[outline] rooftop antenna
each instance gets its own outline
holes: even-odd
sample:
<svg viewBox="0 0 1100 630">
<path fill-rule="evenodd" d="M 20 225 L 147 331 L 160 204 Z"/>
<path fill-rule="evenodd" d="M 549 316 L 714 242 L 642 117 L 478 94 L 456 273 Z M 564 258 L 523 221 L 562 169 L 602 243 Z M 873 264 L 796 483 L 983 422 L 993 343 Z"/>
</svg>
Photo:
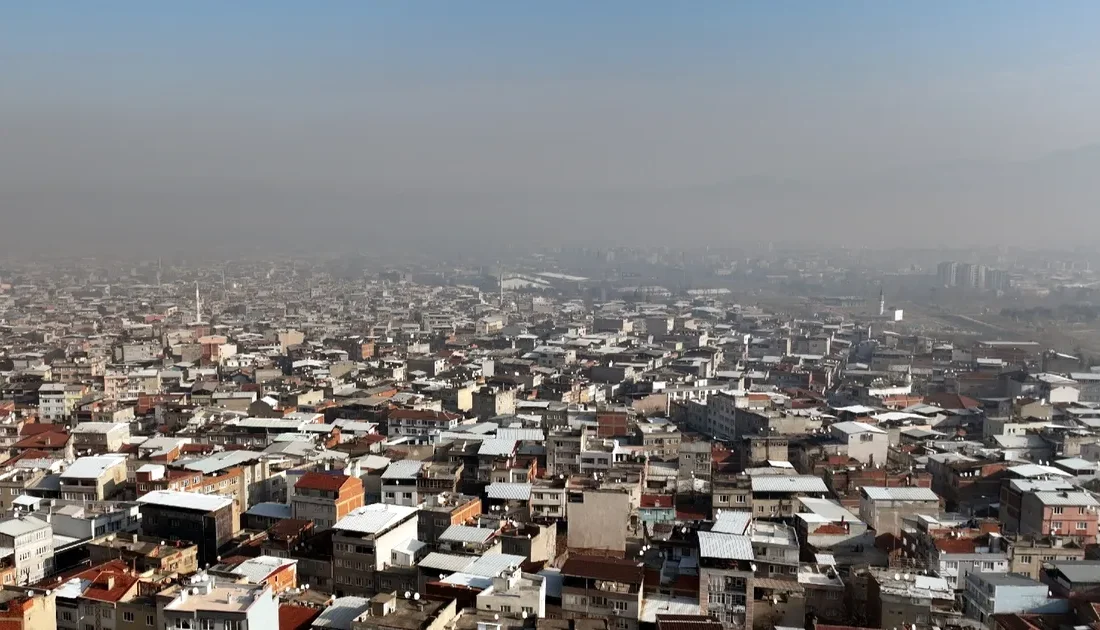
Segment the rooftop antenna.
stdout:
<svg viewBox="0 0 1100 630">
<path fill-rule="evenodd" d="M 501 267 L 499 274 L 499 305 L 502 311 L 504 307 L 504 271 Z"/>
<path fill-rule="evenodd" d="M 880 286 L 879 315 L 881 317 L 885 315 L 885 305 L 884 290 Z"/>
</svg>

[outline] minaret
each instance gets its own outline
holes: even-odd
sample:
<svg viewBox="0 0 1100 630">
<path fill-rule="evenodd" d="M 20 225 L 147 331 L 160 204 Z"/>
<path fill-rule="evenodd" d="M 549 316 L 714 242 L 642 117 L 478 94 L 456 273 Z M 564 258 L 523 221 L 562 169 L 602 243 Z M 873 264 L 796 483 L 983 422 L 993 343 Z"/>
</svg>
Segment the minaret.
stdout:
<svg viewBox="0 0 1100 630">
<path fill-rule="evenodd" d="M 499 276 L 499 306 L 503 311 L 504 305 L 504 273 L 501 269 Z"/>
<path fill-rule="evenodd" d="M 202 303 L 199 291 L 199 286 L 197 281 L 195 284 L 195 324 L 199 324 L 202 323 Z"/>
<path fill-rule="evenodd" d="M 885 304 L 884 291 L 881 287 L 880 290 L 879 314 L 880 318 L 885 315 Z"/>
</svg>

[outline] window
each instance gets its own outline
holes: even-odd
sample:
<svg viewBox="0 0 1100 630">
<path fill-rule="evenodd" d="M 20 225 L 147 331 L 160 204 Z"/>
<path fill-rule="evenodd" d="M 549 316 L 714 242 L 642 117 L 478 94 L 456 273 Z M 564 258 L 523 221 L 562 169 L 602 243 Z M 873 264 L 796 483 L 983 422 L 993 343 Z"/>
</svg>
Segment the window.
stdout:
<svg viewBox="0 0 1100 630">
<path fill-rule="evenodd" d="M 124 622 L 129 622 L 127 623 L 133 622 L 135 618 L 134 613 L 130 612 L 126 612 L 124 611 L 122 616 Z"/>
<path fill-rule="evenodd" d="M 501 605 L 500 610 L 502 612 L 506 613 L 510 613 L 511 611 L 511 606 L 509 605 Z"/>
<path fill-rule="evenodd" d="M 1089 523 L 1085 522 L 1080 522 L 1080 521 L 1076 523 L 1076 529 L 1079 530 L 1086 530 Z"/>
<path fill-rule="evenodd" d="M 718 499 L 720 503 L 728 504 L 730 501 L 730 495 L 720 495 L 719 494 Z"/>
<path fill-rule="evenodd" d="M 155 624 L 155 619 L 154 615 L 147 615 L 146 620 L 146 625 L 152 628 Z"/>
<path fill-rule="evenodd" d="M 200 630 L 214 630 L 214 620 L 210 619 L 200 619 Z"/>
<path fill-rule="evenodd" d="M 618 600 L 614 602 L 614 608 L 619 611 L 626 611 L 628 608 L 628 602 L 624 601 L 618 601 Z"/>
<path fill-rule="evenodd" d="M 1062 507 L 1054 507 L 1053 509 L 1053 513 L 1058 515 L 1063 514 L 1064 508 Z"/>
<path fill-rule="evenodd" d="M 1052 529 L 1060 531 L 1063 527 L 1063 523 L 1060 521 L 1054 521 L 1051 525 Z"/>
<path fill-rule="evenodd" d="M 102 617 L 106 619 L 111 619 L 112 617 L 112 610 L 108 608 L 104 608 L 102 612 Z"/>
<path fill-rule="evenodd" d="M 66 621 L 73 621 L 73 616 L 71 611 L 62 611 L 62 619 Z"/>
<path fill-rule="evenodd" d="M 85 629 L 88 630 L 95 630 L 95 626 L 92 624 L 85 624 Z"/>
<path fill-rule="evenodd" d="M 826 592 L 826 599 L 831 600 L 837 600 L 841 597 L 839 591 L 831 590 Z"/>
<path fill-rule="evenodd" d="M 744 495 L 737 495 L 736 498 L 736 502 L 739 503 L 745 503 L 746 501 L 746 496 Z"/>
<path fill-rule="evenodd" d="M 525 606 L 521 608 L 521 612 L 526 613 L 531 616 L 534 612 L 534 608 Z"/>
<path fill-rule="evenodd" d="M 239 620 L 226 620 L 224 626 L 224 630 L 243 630 L 243 622 Z"/>
</svg>

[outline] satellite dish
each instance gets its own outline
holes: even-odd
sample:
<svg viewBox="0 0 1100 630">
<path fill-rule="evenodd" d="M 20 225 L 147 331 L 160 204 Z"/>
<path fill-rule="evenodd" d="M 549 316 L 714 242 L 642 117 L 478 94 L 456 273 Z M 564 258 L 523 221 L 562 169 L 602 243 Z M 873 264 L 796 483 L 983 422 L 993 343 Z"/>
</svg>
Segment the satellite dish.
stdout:
<svg viewBox="0 0 1100 630">
<path fill-rule="evenodd" d="M 522 613 L 522 617 L 523 619 L 527 619 L 529 614 L 527 611 L 523 611 Z"/>
<path fill-rule="evenodd" d="M 415 601 L 419 601 L 421 597 L 421 596 L 419 592 L 415 593 L 414 592 L 413 598 Z"/>
<path fill-rule="evenodd" d="M 404 593 L 404 597 L 405 599 L 409 599 L 411 595 L 411 592 L 409 591 L 405 591 Z"/>
</svg>

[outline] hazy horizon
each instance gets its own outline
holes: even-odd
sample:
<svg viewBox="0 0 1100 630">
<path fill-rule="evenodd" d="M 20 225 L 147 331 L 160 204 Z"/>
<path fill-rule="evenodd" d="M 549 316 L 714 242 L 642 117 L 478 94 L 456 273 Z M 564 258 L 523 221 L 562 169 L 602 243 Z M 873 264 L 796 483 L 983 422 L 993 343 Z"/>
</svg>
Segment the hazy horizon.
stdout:
<svg viewBox="0 0 1100 630">
<path fill-rule="evenodd" d="M 84 7 L 28 3 L 0 8 L 0 247 L 14 251 L 188 248 L 211 249 L 300 246 L 351 250 L 372 245 L 474 249 L 487 243 L 685 245 L 765 240 L 915 246 L 1087 244 L 1100 221 L 1093 207 L 1100 199 L 1100 88 L 1094 31 L 1100 4 L 1064 2 L 1054 12 L 1033 3 L 711 3 L 686 6 L 639 2 L 523 4 L 502 2 L 444 3 L 212 3 L 103 2 Z"/>
</svg>

